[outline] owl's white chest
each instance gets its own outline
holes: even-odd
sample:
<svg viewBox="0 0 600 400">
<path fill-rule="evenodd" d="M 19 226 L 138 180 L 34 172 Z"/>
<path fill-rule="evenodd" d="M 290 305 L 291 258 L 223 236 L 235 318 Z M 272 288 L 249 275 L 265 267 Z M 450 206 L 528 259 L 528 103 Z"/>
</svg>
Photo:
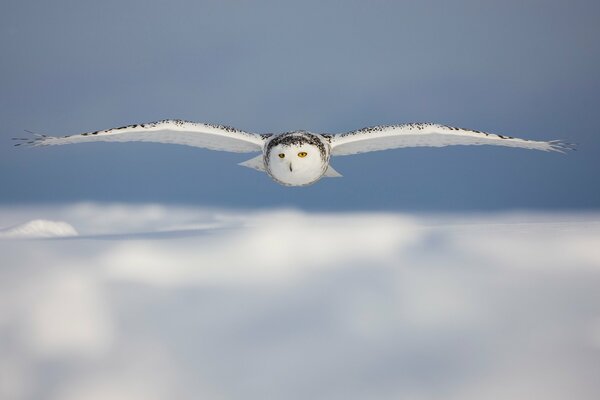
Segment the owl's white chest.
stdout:
<svg viewBox="0 0 600 400">
<path fill-rule="evenodd" d="M 292 132 L 274 137 L 265 147 L 264 158 L 266 171 L 276 182 L 289 186 L 302 186 L 311 184 L 319 180 L 326 172 L 329 162 L 330 151 L 329 145 L 324 138 L 319 135 L 302 132 Z"/>
</svg>

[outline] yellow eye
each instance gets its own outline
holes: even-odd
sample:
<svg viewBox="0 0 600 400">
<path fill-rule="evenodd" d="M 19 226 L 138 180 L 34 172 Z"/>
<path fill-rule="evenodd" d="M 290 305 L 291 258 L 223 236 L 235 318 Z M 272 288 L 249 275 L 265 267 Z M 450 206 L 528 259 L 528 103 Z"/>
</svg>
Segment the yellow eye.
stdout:
<svg viewBox="0 0 600 400">
<path fill-rule="evenodd" d="M 303 158 L 307 156 L 307 152 L 299 152 L 298 155 L 298 157 Z"/>
<path fill-rule="evenodd" d="M 279 158 L 283 159 L 285 156 L 285 154 L 284 153 L 280 153 L 278 154 Z"/>
</svg>

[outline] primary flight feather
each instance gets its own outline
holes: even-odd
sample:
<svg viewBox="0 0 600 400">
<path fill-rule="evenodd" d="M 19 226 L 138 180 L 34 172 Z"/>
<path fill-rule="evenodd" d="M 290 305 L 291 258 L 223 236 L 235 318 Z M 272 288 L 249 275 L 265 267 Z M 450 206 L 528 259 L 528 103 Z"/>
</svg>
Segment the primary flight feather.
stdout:
<svg viewBox="0 0 600 400">
<path fill-rule="evenodd" d="M 223 125 L 216 125 L 178 120 L 165 120 L 157 122 L 138 124 L 104 130 L 59 137 L 39 135 L 31 139 L 14 139 L 23 141 L 15 145 L 47 146 L 100 141 L 107 142 L 130 142 L 135 141 L 178 144 L 214 150 L 242 153 L 259 153 L 261 154 L 240 164 L 244 166 L 265 172 L 278 183 L 289 186 L 300 186 L 312 184 L 323 177 L 341 177 L 329 164 L 331 156 L 340 156 L 398 148 L 427 146 L 432 147 L 441 147 L 451 145 L 493 145 L 559 152 L 570 149 L 569 145 L 560 141 L 535 141 L 430 123 L 416 123 L 371 127 L 336 135 L 313 133 L 305 131 L 295 131 L 278 134 L 258 134 L 243 131 Z"/>
</svg>

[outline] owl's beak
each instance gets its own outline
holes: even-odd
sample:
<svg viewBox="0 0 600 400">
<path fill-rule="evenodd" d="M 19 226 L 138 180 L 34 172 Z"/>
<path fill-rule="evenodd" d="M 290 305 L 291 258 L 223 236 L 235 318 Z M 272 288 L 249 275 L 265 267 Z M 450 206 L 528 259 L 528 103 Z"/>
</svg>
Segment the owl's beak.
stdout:
<svg viewBox="0 0 600 400">
<path fill-rule="evenodd" d="M 292 164 L 293 163 L 289 163 L 289 169 L 291 173 L 293 171 Z"/>
</svg>

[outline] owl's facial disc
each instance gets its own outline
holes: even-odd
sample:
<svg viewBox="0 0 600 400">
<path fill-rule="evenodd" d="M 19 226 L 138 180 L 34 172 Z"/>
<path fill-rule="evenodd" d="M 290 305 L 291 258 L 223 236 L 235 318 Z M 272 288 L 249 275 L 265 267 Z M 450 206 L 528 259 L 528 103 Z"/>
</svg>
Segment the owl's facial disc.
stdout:
<svg viewBox="0 0 600 400">
<path fill-rule="evenodd" d="M 273 147 L 269 153 L 268 168 L 270 174 L 273 178 L 282 183 L 288 185 L 304 185 L 312 183 L 320 178 L 324 171 L 324 163 L 320 153 L 318 147 L 305 143 L 304 144 L 286 145 L 278 145 Z"/>
</svg>

